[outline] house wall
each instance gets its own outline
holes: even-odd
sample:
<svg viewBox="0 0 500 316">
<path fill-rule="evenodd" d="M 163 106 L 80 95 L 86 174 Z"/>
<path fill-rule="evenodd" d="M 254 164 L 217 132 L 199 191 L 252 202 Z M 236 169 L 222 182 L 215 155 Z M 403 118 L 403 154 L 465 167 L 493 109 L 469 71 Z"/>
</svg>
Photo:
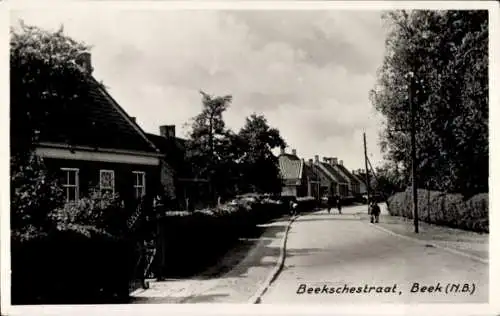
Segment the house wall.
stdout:
<svg viewBox="0 0 500 316">
<path fill-rule="evenodd" d="M 135 201 L 134 184 L 135 179 L 132 171 L 141 171 L 146 173 L 146 195 L 153 196 L 157 194 L 159 189 L 159 177 L 160 171 L 158 166 L 118 163 L 91 161 L 69 160 L 50 158 L 45 158 L 44 161 L 48 169 L 58 175 L 63 176 L 61 168 L 79 168 L 79 192 L 80 198 L 89 195 L 91 188 L 97 188 L 99 184 L 100 170 L 113 170 L 115 179 L 115 193 L 118 193 L 123 200 L 127 203 Z"/>
</svg>

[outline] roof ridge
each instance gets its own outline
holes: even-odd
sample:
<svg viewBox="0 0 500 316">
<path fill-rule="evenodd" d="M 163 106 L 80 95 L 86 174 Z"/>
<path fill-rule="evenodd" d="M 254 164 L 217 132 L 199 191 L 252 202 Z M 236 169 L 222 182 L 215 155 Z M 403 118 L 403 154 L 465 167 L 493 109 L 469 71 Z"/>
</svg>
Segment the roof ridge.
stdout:
<svg viewBox="0 0 500 316">
<path fill-rule="evenodd" d="M 127 113 L 118 103 L 96 79 L 90 74 L 90 80 L 92 80 L 94 84 L 96 84 L 99 90 L 104 96 L 119 113 L 136 131 L 151 147 L 153 149 L 157 152 L 159 152 L 159 150 L 154 144 L 147 136 L 145 131 L 135 122 L 131 119 Z"/>
<path fill-rule="evenodd" d="M 338 183 L 346 183 L 345 179 L 338 179 L 338 176 L 331 172 L 328 167 L 332 167 L 332 169 L 335 173 L 336 171 L 333 167 L 328 164 L 323 162 L 319 162 L 320 167 L 329 175 L 330 175 L 330 179 L 331 178 Z M 341 177 L 343 178 L 342 175 Z"/>
</svg>

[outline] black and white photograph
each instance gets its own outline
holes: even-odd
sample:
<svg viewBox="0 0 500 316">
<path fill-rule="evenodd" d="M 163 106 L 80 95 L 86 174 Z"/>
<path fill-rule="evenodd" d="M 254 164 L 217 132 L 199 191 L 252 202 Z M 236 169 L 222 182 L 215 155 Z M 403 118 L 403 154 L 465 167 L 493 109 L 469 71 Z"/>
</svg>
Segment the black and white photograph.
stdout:
<svg viewBox="0 0 500 316">
<path fill-rule="evenodd" d="M 67 306 L 133 308 L 150 305 L 239 304 L 322 306 L 326 310 L 345 304 L 378 306 L 384 304 L 423 305 L 493 304 L 493 242 L 490 238 L 492 173 L 491 147 L 492 91 L 493 24 L 498 18 L 498 3 L 486 1 L 427 7 L 412 2 L 339 5 L 280 5 L 281 1 L 242 6 L 228 2 L 168 6 L 168 2 L 134 6 L 134 1 L 110 1 L 106 7 L 99 0 L 69 4 L 7 7 L 8 88 L 9 106 L 6 122 L 5 185 L 11 189 L 2 204 L 2 285 L 3 309 Z"/>
</svg>

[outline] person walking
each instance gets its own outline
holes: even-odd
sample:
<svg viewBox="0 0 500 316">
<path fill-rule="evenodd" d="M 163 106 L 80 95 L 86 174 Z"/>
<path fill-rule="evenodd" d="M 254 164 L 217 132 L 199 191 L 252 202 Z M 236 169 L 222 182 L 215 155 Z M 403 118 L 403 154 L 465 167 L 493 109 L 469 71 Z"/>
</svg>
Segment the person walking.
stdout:
<svg viewBox="0 0 500 316">
<path fill-rule="evenodd" d="M 332 206 L 334 201 L 333 202 L 333 197 L 329 195 L 327 198 L 327 205 L 328 213 L 330 214 Z"/>
<path fill-rule="evenodd" d="M 370 222 L 373 223 L 379 223 L 379 219 L 380 213 L 381 212 L 380 208 L 376 202 L 372 201 L 371 204 L 370 211 L 371 209 Z"/>
<path fill-rule="evenodd" d="M 337 207 L 340 215 L 341 213 L 342 215 L 342 200 L 340 196 L 337 199 Z"/>
</svg>

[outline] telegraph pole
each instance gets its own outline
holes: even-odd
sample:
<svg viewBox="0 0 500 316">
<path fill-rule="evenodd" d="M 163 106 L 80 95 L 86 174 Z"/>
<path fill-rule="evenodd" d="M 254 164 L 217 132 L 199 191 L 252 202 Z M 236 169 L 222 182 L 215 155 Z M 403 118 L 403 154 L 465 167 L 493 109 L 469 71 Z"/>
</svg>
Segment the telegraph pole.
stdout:
<svg viewBox="0 0 500 316">
<path fill-rule="evenodd" d="M 415 124 L 416 108 L 413 101 L 414 87 L 413 72 L 410 77 L 409 92 L 409 101 L 411 116 L 411 167 L 412 189 L 412 197 L 413 201 L 412 206 L 413 206 L 414 224 L 414 229 L 415 233 L 419 233 L 418 203 L 417 186 L 416 175 L 417 175 L 416 152 L 416 128 Z"/>
<path fill-rule="evenodd" d="M 365 173 L 366 185 L 367 195 L 367 199 L 368 203 L 370 201 L 370 184 L 369 179 L 368 160 L 367 154 L 366 137 L 366 133 L 363 133 L 364 148 L 365 164 Z M 370 212 L 370 207 L 369 203 L 368 204 L 368 215 Z"/>
</svg>

